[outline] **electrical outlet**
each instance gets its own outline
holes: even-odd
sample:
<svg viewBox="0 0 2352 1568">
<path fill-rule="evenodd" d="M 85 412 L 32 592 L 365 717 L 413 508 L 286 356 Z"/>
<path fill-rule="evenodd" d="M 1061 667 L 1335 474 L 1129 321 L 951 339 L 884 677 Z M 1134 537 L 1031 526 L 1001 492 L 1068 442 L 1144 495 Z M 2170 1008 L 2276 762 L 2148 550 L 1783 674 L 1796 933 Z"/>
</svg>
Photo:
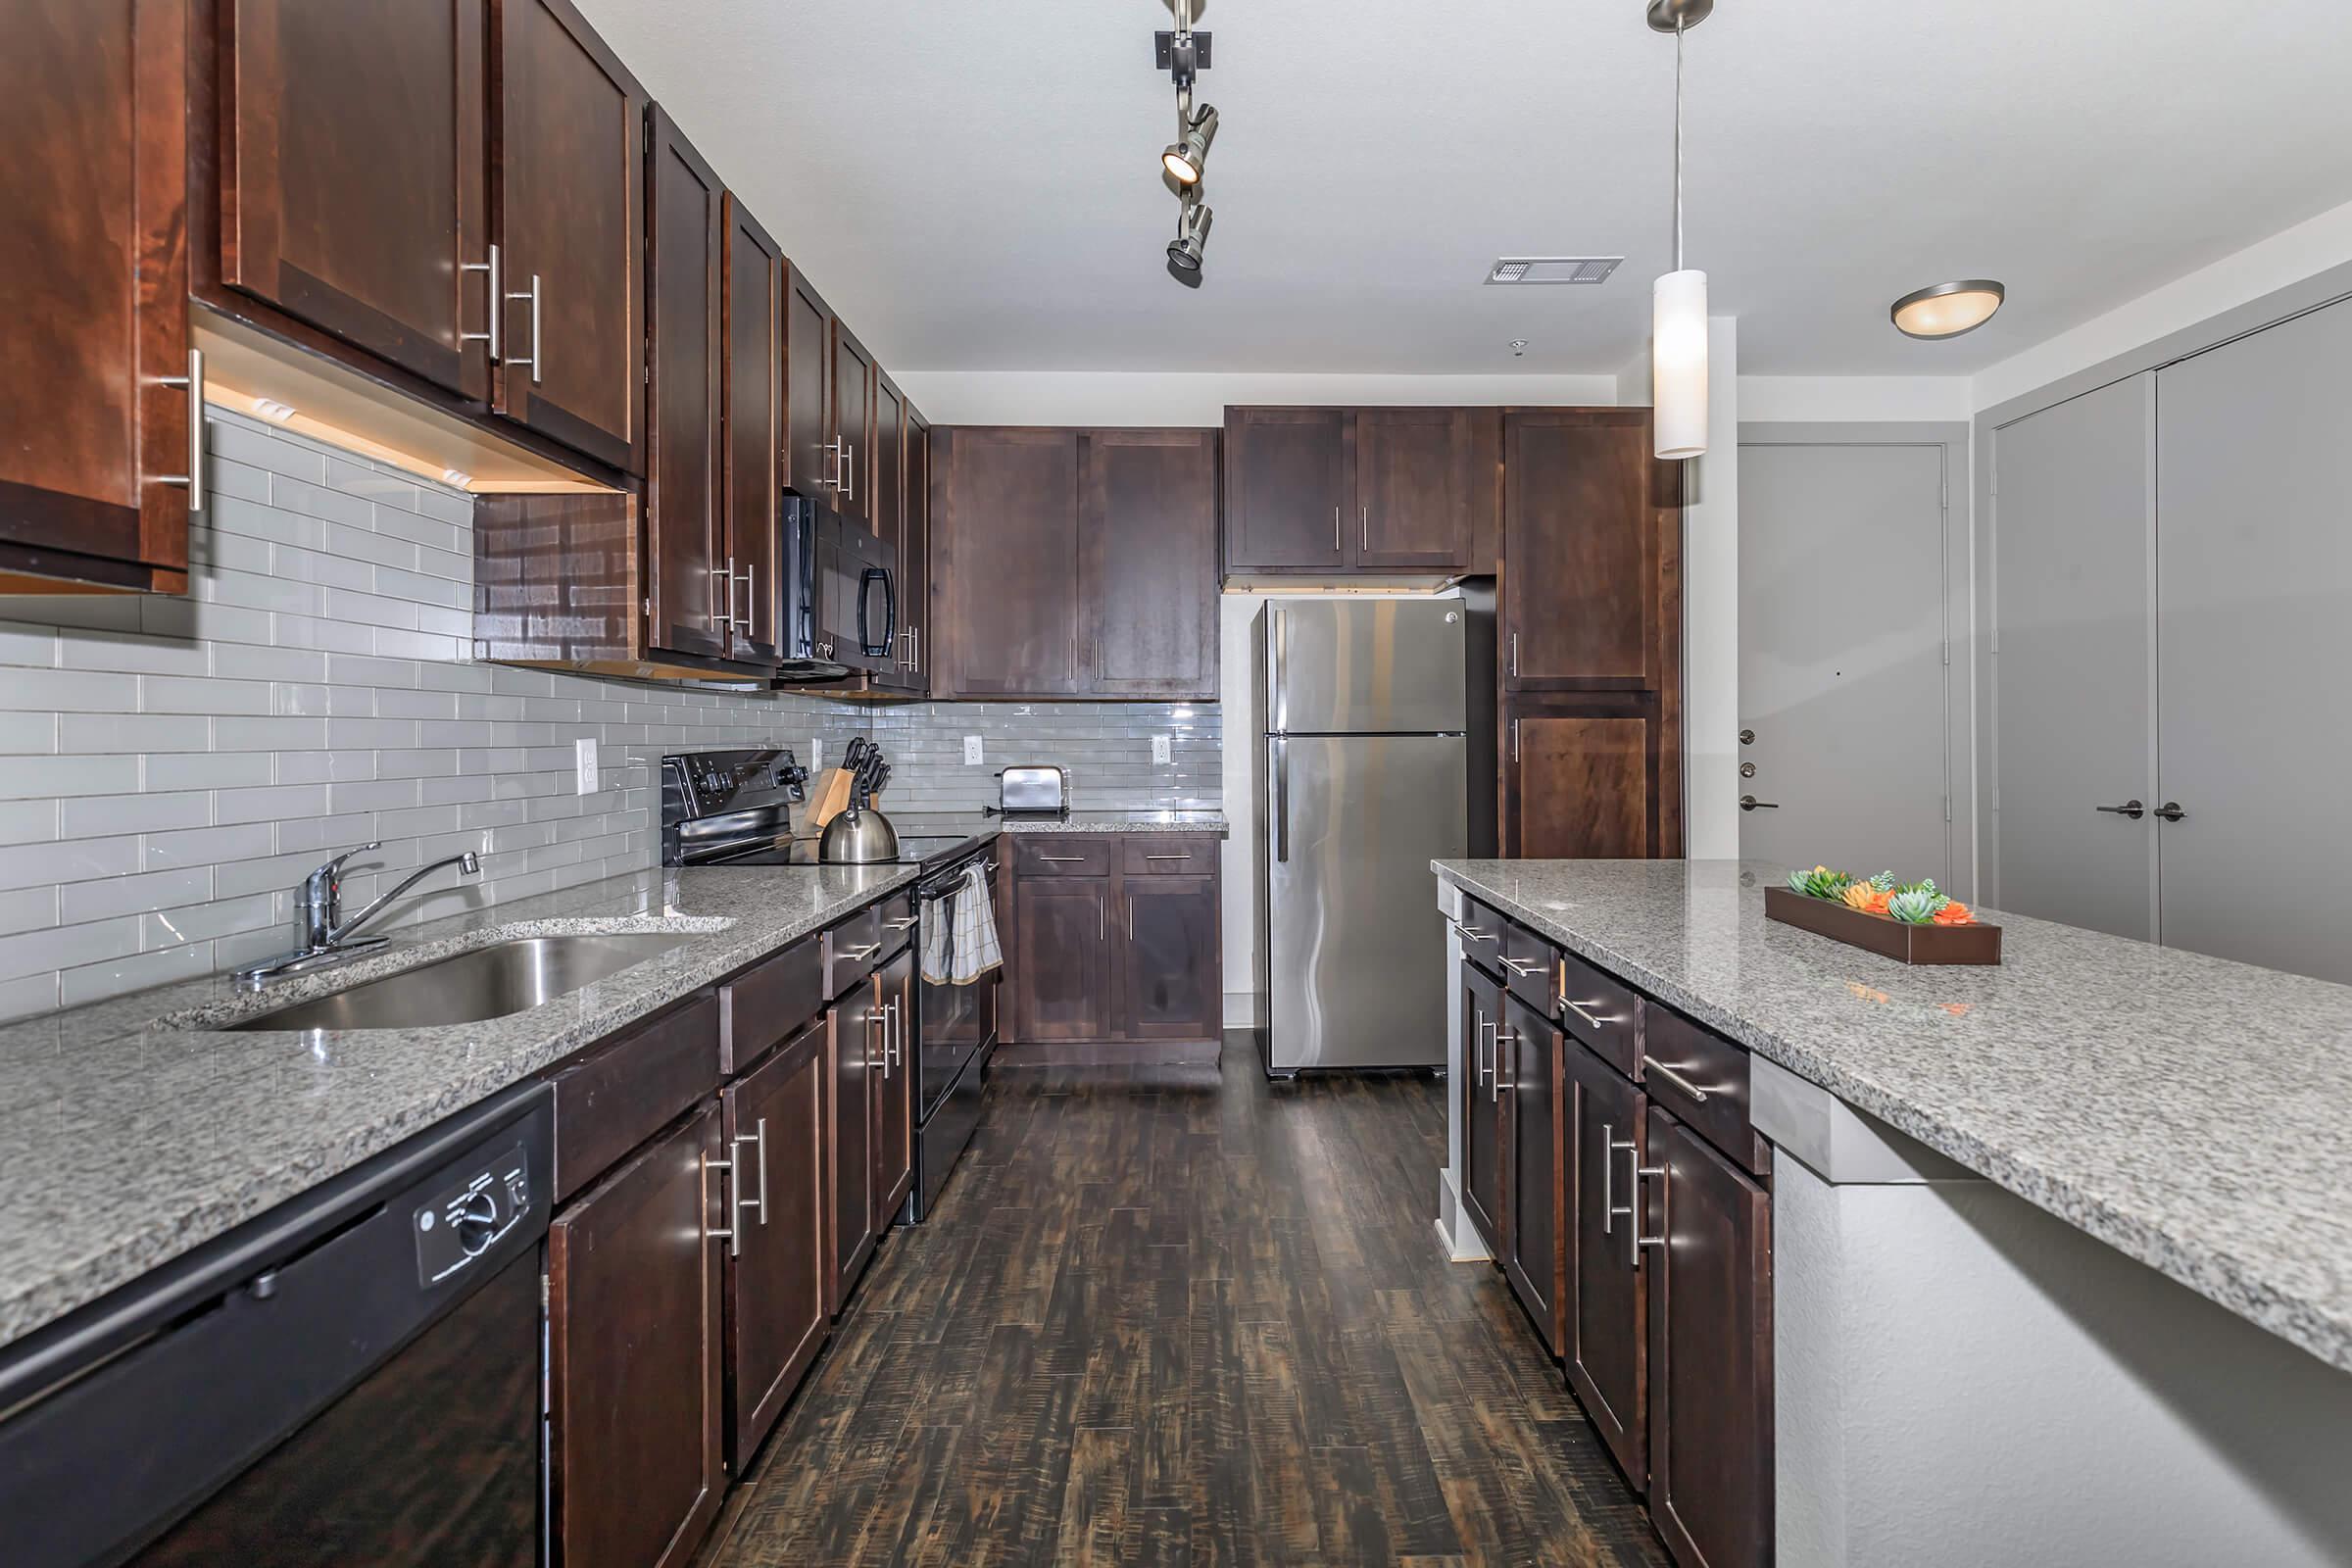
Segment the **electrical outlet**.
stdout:
<svg viewBox="0 0 2352 1568">
<path fill-rule="evenodd" d="M 588 796 L 597 792 L 599 781 L 598 741 L 593 738 L 577 738 L 575 742 L 575 795 Z"/>
<path fill-rule="evenodd" d="M 983 738 L 978 735 L 966 735 L 963 739 L 963 761 L 965 765 L 981 765 L 983 761 Z"/>
<path fill-rule="evenodd" d="M 1172 765 L 1172 738 L 1165 735 L 1156 735 L 1152 738 L 1152 759 L 1155 765 Z"/>
</svg>

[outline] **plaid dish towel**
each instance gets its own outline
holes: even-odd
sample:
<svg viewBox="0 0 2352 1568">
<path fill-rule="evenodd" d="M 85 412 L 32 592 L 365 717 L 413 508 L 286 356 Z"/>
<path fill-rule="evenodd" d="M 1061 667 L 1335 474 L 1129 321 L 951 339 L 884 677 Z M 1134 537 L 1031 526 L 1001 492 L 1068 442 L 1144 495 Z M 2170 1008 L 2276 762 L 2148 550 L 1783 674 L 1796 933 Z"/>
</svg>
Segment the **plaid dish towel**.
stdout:
<svg viewBox="0 0 2352 1568">
<path fill-rule="evenodd" d="M 1001 967 L 1003 960 L 985 872 L 978 863 L 967 868 L 965 885 L 954 896 L 952 926 L 953 937 L 949 967 L 951 982 L 958 985 L 969 984 L 990 971 Z"/>
</svg>

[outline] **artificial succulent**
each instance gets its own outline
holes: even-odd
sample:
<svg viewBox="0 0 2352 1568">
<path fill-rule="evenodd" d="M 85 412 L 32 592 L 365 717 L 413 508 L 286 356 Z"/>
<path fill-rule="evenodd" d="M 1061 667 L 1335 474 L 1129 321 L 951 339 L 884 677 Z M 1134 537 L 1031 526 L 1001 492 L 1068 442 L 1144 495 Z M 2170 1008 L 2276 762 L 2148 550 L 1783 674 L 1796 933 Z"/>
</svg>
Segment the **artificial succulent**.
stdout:
<svg viewBox="0 0 2352 1568">
<path fill-rule="evenodd" d="M 1818 865 L 1810 871 L 1791 871 L 1787 881 L 1791 890 L 1804 896 L 1834 902 L 1840 902 L 1845 890 L 1855 880 L 1846 873 Z"/>
<path fill-rule="evenodd" d="M 1904 923 L 1919 925 L 1932 923 L 1938 912 L 1951 902 L 1948 897 L 1936 891 L 1932 882 L 1899 890 L 1890 896 L 1886 907 L 1886 912 L 1891 918 Z"/>
<path fill-rule="evenodd" d="M 1882 893 L 1891 894 L 1897 887 L 1897 880 L 1891 870 L 1884 870 L 1868 880 L 1871 887 Z"/>
</svg>

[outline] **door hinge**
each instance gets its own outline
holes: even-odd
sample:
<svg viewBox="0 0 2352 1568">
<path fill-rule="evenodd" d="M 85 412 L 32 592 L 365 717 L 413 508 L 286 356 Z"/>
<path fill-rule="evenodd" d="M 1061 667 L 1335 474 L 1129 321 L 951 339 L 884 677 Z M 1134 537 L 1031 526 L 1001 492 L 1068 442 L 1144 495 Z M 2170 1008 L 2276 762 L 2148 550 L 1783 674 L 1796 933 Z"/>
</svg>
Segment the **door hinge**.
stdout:
<svg viewBox="0 0 2352 1568">
<path fill-rule="evenodd" d="M 1947 794 L 1943 798 L 1943 812 L 1944 820 L 1949 824 L 1953 819 L 1952 798 Z"/>
<path fill-rule="evenodd" d="M 1947 666 L 1951 663 L 1951 654 L 1950 639 L 1944 638 L 1941 645 L 1941 662 Z"/>
</svg>

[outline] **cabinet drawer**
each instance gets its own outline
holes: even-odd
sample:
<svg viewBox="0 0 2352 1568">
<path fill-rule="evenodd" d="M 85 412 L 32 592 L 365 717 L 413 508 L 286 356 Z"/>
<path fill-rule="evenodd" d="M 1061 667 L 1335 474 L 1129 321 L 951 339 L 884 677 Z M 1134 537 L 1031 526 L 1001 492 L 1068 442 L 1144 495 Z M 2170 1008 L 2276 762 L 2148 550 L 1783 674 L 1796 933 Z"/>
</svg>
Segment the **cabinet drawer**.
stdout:
<svg viewBox="0 0 2352 1568">
<path fill-rule="evenodd" d="M 1644 1029 L 1645 1002 L 1638 993 L 1572 954 L 1562 953 L 1557 973 L 1560 989 L 1557 1013 L 1566 1030 L 1630 1078 L 1639 1076 Z"/>
<path fill-rule="evenodd" d="M 1016 874 L 1022 877 L 1103 877 L 1111 873 L 1114 840 L 1048 834 L 1024 836 L 1013 854 Z"/>
<path fill-rule="evenodd" d="M 876 938 L 884 950 L 877 957 L 877 964 L 884 962 L 910 943 L 919 925 L 913 890 L 909 889 L 891 895 L 875 910 Z"/>
<path fill-rule="evenodd" d="M 565 1200 L 716 1087 L 720 1079 L 719 1003 L 716 994 L 706 992 L 680 1006 L 593 1048 L 550 1074 L 554 1104 L 556 1202 Z"/>
<path fill-rule="evenodd" d="M 1492 909 L 1472 900 L 1465 900 L 1460 929 L 1465 956 L 1491 972 L 1505 973 L 1500 962 L 1510 923 Z"/>
<path fill-rule="evenodd" d="M 834 1000 L 870 974 L 884 951 L 879 905 L 858 911 L 825 931 L 822 941 L 826 998 Z"/>
<path fill-rule="evenodd" d="M 1505 923 L 1500 943 L 1500 959 L 1510 993 L 1548 1020 L 1555 1013 L 1558 953 L 1550 941 L 1512 923 Z"/>
<path fill-rule="evenodd" d="M 1769 1170 L 1768 1152 L 1751 1127 L 1750 1054 L 1745 1049 L 1665 1007 L 1652 1004 L 1645 1009 L 1641 1077 L 1654 1104 L 1681 1120 L 1740 1166 L 1759 1175 Z"/>
<path fill-rule="evenodd" d="M 1207 875 L 1216 873 L 1219 862 L 1219 841 L 1208 835 L 1163 838 L 1125 838 L 1120 841 L 1121 871 L 1128 875 Z"/>
<path fill-rule="evenodd" d="M 822 940 L 809 937 L 739 974 L 721 990 L 722 1028 L 721 1070 L 728 1077 L 736 1075 L 821 1012 L 827 1000 Z"/>
</svg>

